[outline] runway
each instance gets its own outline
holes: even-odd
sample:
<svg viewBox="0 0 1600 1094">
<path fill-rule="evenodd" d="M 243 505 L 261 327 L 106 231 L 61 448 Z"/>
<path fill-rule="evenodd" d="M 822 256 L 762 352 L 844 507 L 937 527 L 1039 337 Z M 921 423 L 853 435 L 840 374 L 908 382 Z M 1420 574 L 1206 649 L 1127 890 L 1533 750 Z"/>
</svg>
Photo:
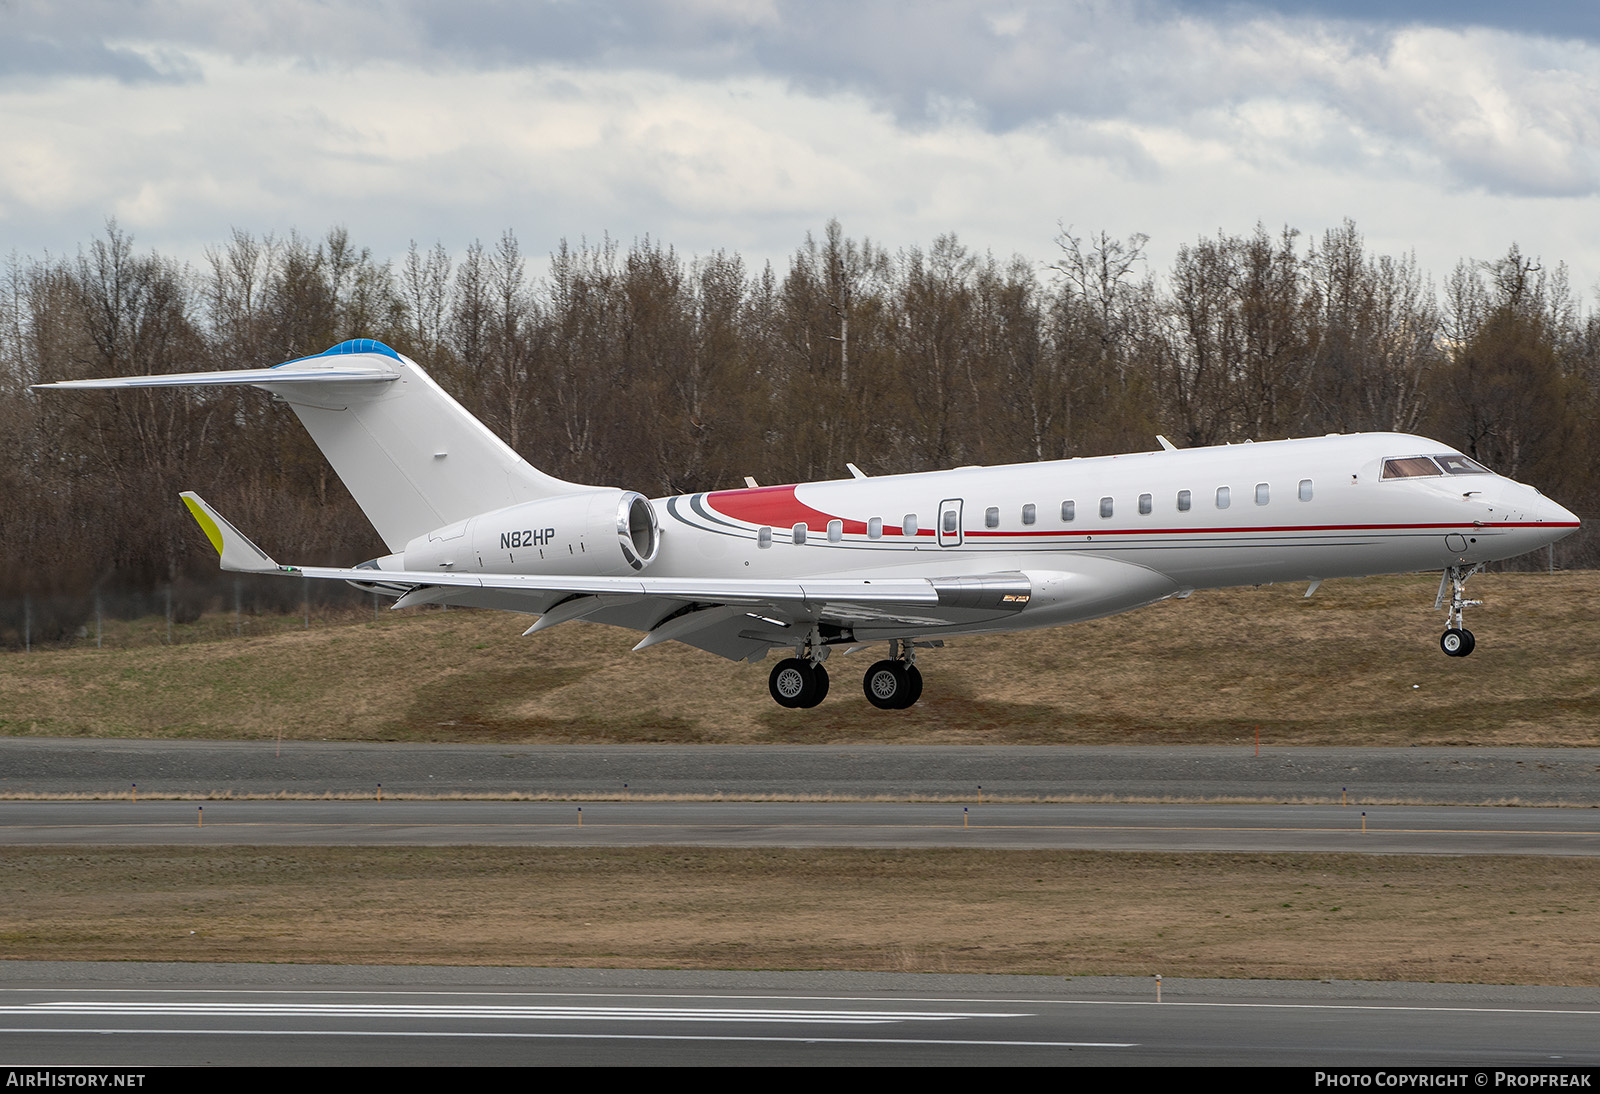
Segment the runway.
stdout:
<svg viewBox="0 0 1600 1094">
<path fill-rule="evenodd" d="M 660 844 L 731 847 L 964 847 L 1030 849 L 1600 856 L 1600 811 L 1589 809 L 1088 804 L 1012 804 L 797 802 L 385 802 L 375 801 L 45 802 L 0 802 L 0 846 L 120 845 L 125 846 L 316 845 L 320 846 L 451 845 L 544 846 L 630 846 Z"/>
<path fill-rule="evenodd" d="M 1597 993 L 1545 989 L 1208 981 L 1172 982 L 1157 1004 L 1153 980 L 832 974 L 582 973 L 557 970 L 269 969 L 263 978 L 315 981 L 242 989 L 249 967 L 81 966 L 75 971 L 103 981 L 93 985 L 32 984 L 30 974 L 49 979 L 51 967 L 18 965 L 3 969 L 8 986 L 0 991 L 0 1054 L 12 1066 L 80 1065 L 125 1067 L 196 1064 L 452 1066 L 473 1065 L 878 1065 L 915 1066 L 1240 1064 L 1298 1066 L 1445 1066 L 1466 1071 L 1505 1067 L 1570 1069 L 1600 1064 Z"/>
<path fill-rule="evenodd" d="M 0 801 L 0 846 L 485 845 L 526 846 L 912 847 L 1566 856 L 1600 856 L 1600 750 L 1289 750 L 1259 757 L 1227 749 L 650 748 L 289 745 L 277 756 L 264 743 L 0 740 L 0 793 L 114 792 L 137 780 L 142 793 L 360 793 L 365 800 Z M 1329 982 L 1169 981 L 1160 1005 L 1146 979 L 814 973 L 0 963 L 0 1058 L 12 1065 L 363 1064 L 410 1066 L 483 1064 L 1254 1065 L 1569 1069 L 1600 1065 L 1600 990 Z M 1338 800 L 1339 794 L 1423 802 L 1565 802 L 1559 809 L 1441 805 L 1220 804 L 1214 798 Z M 394 793 L 492 795 L 494 790 L 605 795 L 610 801 L 393 800 Z M 656 801 L 646 795 L 904 798 L 920 800 Z M 1057 797 L 1094 793 L 1169 802 L 995 803 L 994 796 Z"/>
</svg>

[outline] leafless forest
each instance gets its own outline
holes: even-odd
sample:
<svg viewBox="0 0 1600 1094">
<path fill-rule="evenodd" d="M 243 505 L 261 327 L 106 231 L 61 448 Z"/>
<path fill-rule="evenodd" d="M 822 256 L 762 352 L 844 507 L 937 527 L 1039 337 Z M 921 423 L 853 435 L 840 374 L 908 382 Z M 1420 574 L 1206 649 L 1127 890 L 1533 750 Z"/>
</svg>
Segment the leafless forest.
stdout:
<svg viewBox="0 0 1600 1094">
<path fill-rule="evenodd" d="M 453 255 L 442 246 L 379 258 L 337 228 L 321 238 L 232 235 L 198 269 L 143 250 L 114 224 L 71 256 L 12 257 L 0 288 L 0 646 L 71 637 L 99 603 L 118 613 L 158 610 L 169 594 L 186 616 L 234 589 L 175 496 L 195 488 L 284 561 L 350 564 L 385 551 L 292 415 L 259 391 L 33 394 L 27 385 L 56 379 L 275 365 L 354 337 L 377 337 L 413 358 L 535 465 L 560 476 L 653 494 L 843 477 L 847 460 L 874 474 L 1154 449 L 1158 432 L 1181 446 L 1370 430 L 1416 431 L 1439 439 L 1591 516 L 1600 497 L 1600 315 L 1585 313 L 1561 266 L 1509 249 L 1493 261 L 1463 261 L 1439 283 L 1409 256 L 1372 254 L 1352 222 L 1311 239 L 1289 230 L 1203 238 L 1181 249 L 1170 271 L 1149 270 L 1142 237 L 1060 234 L 1046 259 L 997 259 L 949 236 L 893 254 L 832 224 L 802 242 L 783 269 L 753 269 L 733 253 L 686 257 L 660 241 L 562 243 L 536 279 L 513 232 Z M 1587 530 L 1557 546 L 1557 566 L 1594 566 L 1600 544 Z M 274 591 L 257 582 L 250 603 L 267 611 Z M 299 603 L 297 583 L 281 582 L 282 607 Z"/>
</svg>

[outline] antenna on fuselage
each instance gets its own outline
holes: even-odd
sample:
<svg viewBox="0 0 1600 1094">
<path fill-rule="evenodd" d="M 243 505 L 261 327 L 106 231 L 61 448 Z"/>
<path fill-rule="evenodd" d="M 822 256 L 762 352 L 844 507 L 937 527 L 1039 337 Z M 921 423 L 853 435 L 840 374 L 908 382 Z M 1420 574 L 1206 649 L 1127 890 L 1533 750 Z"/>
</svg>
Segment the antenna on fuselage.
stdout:
<svg viewBox="0 0 1600 1094">
<path fill-rule="evenodd" d="M 1177 447 L 1174 445 L 1163 435 L 1158 434 L 1156 438 L 1164 451 L 1178 451 Z"/>
</svg>

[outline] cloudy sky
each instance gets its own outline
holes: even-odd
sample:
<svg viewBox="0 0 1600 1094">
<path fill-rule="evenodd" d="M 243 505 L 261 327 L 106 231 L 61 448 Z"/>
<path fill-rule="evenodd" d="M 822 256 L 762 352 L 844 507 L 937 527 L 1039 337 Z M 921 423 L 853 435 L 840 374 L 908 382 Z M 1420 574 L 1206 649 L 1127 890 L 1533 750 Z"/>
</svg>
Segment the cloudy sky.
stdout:
<svg viewBox="0 0 1600 1094">
<path fill-rule="evenodd" d="M 1462 258 L 1496 258 L 1510 245 L 1570 266 L 1575 286 L 1592 302 L 1600 272 L 1600 6 L 1541 0 L 1514 5 L 1473 0 L 1151 0 L 1056 2 L 765 0 L 445 3 L 438 0 L 270 0 L 252 5 L 191 0 L 0 0 L 0 253 L 71 253 L 114 217 L 144 246 L 193 261 L 235 229 L 320 235 L 336 223 L 383 257 L 441 240 L 452 252 L 513 227 L 529 254 L 545 254 L 561 239 L 650 236 L 694 254 L 724 249 L 779 263 L 830 218 L 895 250 L 953 232 L 972 248 L 1049 262 L 1058 229 L 1147 235 L 1157 269 L 1197 236 L 1293 226 L 1312 236 L 1351 217 L 1376 251 L 1410 251 L 1439 280 Z"/>
</svg>

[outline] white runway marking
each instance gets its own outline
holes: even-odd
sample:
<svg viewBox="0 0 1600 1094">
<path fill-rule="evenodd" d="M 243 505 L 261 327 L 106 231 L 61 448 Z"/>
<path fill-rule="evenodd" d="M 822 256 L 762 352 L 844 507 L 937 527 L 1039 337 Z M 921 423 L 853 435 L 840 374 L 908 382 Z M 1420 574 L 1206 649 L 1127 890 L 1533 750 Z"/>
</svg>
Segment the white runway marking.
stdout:
<svg viewBox="0 0 1600 1094">
<path fill-rule="evenodd" d="M 773 1009 L 530 1005 L 382 1004 L 218 1002 L 80 1002 L 45 1002 L 0 1008 L 0 1015 L 38 1015 L 266 1017 L 454 1018 L 475 1019 L 821 1023 L 862 1025 L 898 1022 L 934 1022 L 981 1018 L 1014 1018 L 1031 1016 L 1024 1013 Z"/>
</svg>

